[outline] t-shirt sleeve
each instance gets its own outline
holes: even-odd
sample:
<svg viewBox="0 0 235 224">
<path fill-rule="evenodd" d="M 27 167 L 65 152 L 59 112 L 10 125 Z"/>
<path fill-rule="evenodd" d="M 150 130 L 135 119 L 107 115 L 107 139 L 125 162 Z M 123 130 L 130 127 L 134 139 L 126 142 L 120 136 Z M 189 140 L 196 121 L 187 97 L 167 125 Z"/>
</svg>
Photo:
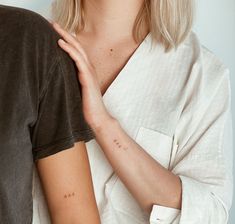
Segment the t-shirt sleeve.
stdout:
<svg viewBox="0 0 235 224">
<path fill-rule="evenodd" d="M 40 97 L 37 110 L 38 109 L 37 120 L 32 129 L 32 140 L 34 161 L 54 154 L 66 149 L 73 147 L 75 142 L 82 141 L 86 142 L 94 138 L 94 134 L 88 124 L 86 123 L 82 109 L 81 87 L 78 80 L 76 70 L 72 62 L 70 62 L 66 57 L 65 60 L 59 58 L 54 64 L 49 71 L 47 84 L 44 88 Z"/>
</svg>

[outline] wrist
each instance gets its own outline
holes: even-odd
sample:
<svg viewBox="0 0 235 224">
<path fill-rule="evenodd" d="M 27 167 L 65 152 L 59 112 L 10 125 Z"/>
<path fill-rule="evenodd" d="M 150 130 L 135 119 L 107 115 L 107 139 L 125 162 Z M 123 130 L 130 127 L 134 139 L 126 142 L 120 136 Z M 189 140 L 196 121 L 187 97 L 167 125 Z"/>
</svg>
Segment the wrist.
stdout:
<svg viewBox="0 0 235 224">
<path fill-rule="evenodd" d="M 118 125 L 118 121 L 113 117 L 109 114 L 106 114 L 104 115 L 98 119 L 94 121 L 92 121 L 94 122 L 90 125 L 95 134 L 97 134 L 101 132 L 103 132 L 103 130 L 109 130 L 109 127 L 112 127 Z"/>
</svg>

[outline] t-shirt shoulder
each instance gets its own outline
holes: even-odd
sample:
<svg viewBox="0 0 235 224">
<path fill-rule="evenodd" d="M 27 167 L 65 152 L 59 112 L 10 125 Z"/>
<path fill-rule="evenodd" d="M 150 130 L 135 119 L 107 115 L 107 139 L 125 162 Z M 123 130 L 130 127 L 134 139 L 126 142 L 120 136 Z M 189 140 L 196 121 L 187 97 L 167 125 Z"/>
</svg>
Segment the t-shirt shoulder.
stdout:
<svg viewBox="0 0 235 224">
<path fill-rule="evenodd" d="M 51 77 L 49 75 L 59 61 L 62 61 L 61 58 L 65 61 L 59 66 L 65 66 L 66 63 L 71 66 L 72 62 L 68 58 L 65 52 L 63 52 L 58 45 L 57 42 L 60 37 L 47 20 L 40 15 L 36 13 L 29 10 L 20 8 L 5 6 L 0 6 L 0 16 L 5 18 L 4 21 L 0 21 L 0 30 L 1 28 L 5 31 L 4 34 L 8 39 L 8 44 L 11 43 L 10 47 L 20 50 L 22 49 L 17 47 L 21 43 L 24 50 L 25 59 L 30 65 L 30 69 L 34 70 L 33 74 L 28 72 L 27 75 L 31 74 L 35 77 L 37 77 L 39 95 L 41 96 L 45 88 Z M 28 79 L 32 79 L 29 76 Z M 17 35 L 17 39 L 15 38 Z"/>
<path fill-rule="evenodd" d="M 31 27 L 29 25 L 33 23 L 35 26 L 35 24 L 37 25 L 44 24 L 44 28 L 48 23 L 47 21 L 44 17 L 37 13 L 27 9 L 15 7 L 10 6 L 0 5 L 0 13 L 5 16 L 5 20 L 4 23 L 16 23 L 26 28 L 27 28 Z"/>
<path fill-rule="evenodd" d="M 40 43 L 41 42 L 45 43 L 45 40 L 49 40 L 47 41 L 54 40 L 59 39 L 59 36 L 48 21 L 42 16 L 35 12 L 26 9 L 8 6 L 5 6 L 1 5 L 0 8 L 0 16 L 4 18 L 3 24 L 2 25 L 0 20 L 1 25 L 9 27 L 10 33 L 8 34 L 12 36 L 16 35 L 19 39 L 23 38 L 24 40 L 26 39 L 29 41 Z M 56 43 L 55 41 L 51 43 L 52 47 L 55 47 Z"/>
</svg>

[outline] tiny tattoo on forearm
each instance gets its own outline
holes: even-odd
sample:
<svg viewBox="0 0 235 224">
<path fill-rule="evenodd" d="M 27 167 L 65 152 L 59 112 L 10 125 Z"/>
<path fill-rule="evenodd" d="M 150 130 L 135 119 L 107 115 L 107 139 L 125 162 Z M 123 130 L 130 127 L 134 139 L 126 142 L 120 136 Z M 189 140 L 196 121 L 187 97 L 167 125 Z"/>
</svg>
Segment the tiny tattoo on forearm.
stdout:
<svg viewBox="0 0 235 224">
<path fill-rule="evenodd" d="M 126 147 L 122 147 L 122 145 L 117 141 L 119 140 L 115 139 L 113 141 L 119 149 L 120 148 L 121 148 L 126 151 L 128 148 Z"/>
<path fill-rule="evenodd" d="M 66 194 L 64 196 L 65 199 L 72 197 L 76 196 L 75 195 L 75 193 L 73 191 L 72 193 Z"/>
</svg>

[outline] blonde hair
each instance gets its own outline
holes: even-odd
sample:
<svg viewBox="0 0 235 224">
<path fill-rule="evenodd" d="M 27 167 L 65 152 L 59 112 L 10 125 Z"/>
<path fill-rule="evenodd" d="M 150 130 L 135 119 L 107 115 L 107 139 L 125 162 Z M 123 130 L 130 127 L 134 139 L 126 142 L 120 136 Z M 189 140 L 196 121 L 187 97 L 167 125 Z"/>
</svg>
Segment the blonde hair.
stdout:
<svg viewBox="0 0 235 224">
<path fill-rule="evenodd" d="M 152 37 L 155 42 L 160 43 L 165 47 L 166 51 L 169 51 L 170 49 L 178 47 L 185 39 L 190 31 L 192 27 L 193 20 L 194 0 L 144 0 L 144 4 L 138 14 L 134 25 L 133 32 L 133 36 L 136 41 L 141 41 L 144 37 L 144 33 L 146 33 L 146 29 L 150 32 Z M 55 0 L 52 9 L 53 19 L 61 25 L 65 29 L 70 32 L 78 32 L 84 28 L 84 13 L 83 9 L 82 0 Z"/>
</svg>

